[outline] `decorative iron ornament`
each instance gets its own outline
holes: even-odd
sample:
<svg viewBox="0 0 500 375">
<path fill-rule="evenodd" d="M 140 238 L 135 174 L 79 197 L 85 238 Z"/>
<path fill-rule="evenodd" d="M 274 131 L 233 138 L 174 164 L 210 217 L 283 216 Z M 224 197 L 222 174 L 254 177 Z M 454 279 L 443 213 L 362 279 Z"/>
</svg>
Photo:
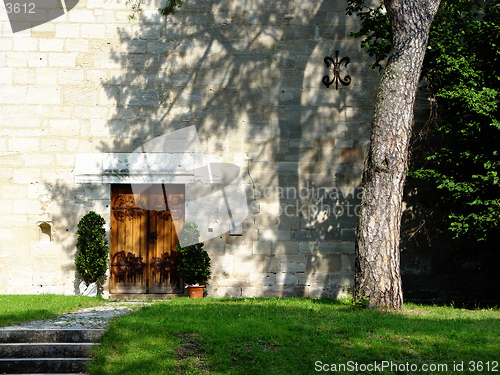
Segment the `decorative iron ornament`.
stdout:
<svg viewBox="0 0 500 375">
<path fill-rule="evenodd" d="M 119 221 L 125 221 L 127 217 L 130 220 L 140 217 L 144 215 L 144 211 L 136 206 L 134 198 L 132 195 L 122 195 L 117 197 L 114 201 L 112 205 L 112 211 L 115 218 Z"/>
<path fill-rule="evenodd" d="M 169 283 L 172 288 L 173 292 L 180 292 L 180 282 L 179 275 L 177 271 L 175 266 L 177 258 L 177 252 L 173 252 L 169 253 L 165 252 L 159 257 L 153 257 L 151 265 L 152 274 L 154 282 L 163 283 Z"/>
<path fill-rule="evenodd" d="M 171 194 L 170 196 L 169 194 L 169 200 L 170 204 L 173 208 L 170 211 L 172 215 L 173 220 L 177 221 L 183 219 L 184 213 L 183 206 L 184 208 L 184 200 L 182 196 L 182 195 L 175 194 Z"/>
<path fill-rule="evenodd" d="M 163 209 L 164 210 L 156 210 L 152 211 L 156 217 L 160 218 L 164 220 L 168 220 L 171 215 L 171 212 L 167 210 Z"/>
<path fill-rule="evenodd" d="M 153 211 L 155 216 L 167 220 L 168 220 L 171 216 L 173 220 L 181 220 L 183 217 L 184 210 L 183 212 L 184 201 L 180 195 L 174 194 L 169 194 L 167 199 L 159 195 L 150 198 L 148 206 Z M 174 208 L 170 210 L 169 204 Z"/>
<path fill-rule="evenodd" d="M 344 79 L 340 76 L 341 72 L 341 66 L 343 63 L 346 68 L 350 61 L 350 57 L 344 57 L 339 61 L 338 54 L 339 56 L 339 51 L 335 51 L 335 61 L 331 56 L 327 56 L 323 59 L 327 67 L 328 68 L 332 67 L 333 72 L 334 76 L 331 81 L 328 75 L 324 76 L 322 80 L 323 84 L 328 88 L 335 82 L 335 86 L 338 91 L 338 82 L 345 86 L 347 86 L 351 83 L 351 79 L 350 75 L 345 75 Z"/>
<path fill-rule="evenodd" d="M 177 256 L 176 252 L 169 253 L 165 252 L 159 257 L 153 257 L 151 265 L 153 277 L 159 274 L 161 282 L 166 279 L 167 275 L 175 271 L 175 264 Z"/>
<path fill-rule="evenodd" d="M 136 282 L 138 278 L 142 278 L 144 269 L 146 265 L 143 261 L 141 256 L 136 256 L 130 252 L 126 255 L 124 250 L 116 253 L 113 257 L 111 261 L 111 271 L 117 279 L 119 281 L 125 282 L 127 281 L 132 282 Z"/>
<path fill-rule="evenodd" d="M 149 196 L 147 207 L 150 210 L 157 211 L 161 210 L 165 211 L 166 209 L 168 212 L 168 204 L 167 199 L 160 195 L 153 195 L 153 194 Z"/>
</svg>

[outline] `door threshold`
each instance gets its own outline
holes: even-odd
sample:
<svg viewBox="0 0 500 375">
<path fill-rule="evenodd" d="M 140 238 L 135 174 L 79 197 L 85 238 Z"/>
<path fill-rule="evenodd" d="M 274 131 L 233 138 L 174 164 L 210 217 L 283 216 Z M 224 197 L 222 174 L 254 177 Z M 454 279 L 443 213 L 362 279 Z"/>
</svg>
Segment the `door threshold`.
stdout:
<svg viewBox="0 0 500 375">
<path fill-rule="evenodd" d="M 110 294 L 109 297 L 110 300 L 147 300 L 154 299 L 152 300 L 165 299 L 174 299 L 172 298 L 183 296 L 183 294 L 175 294 L 171 293 L 167 294 L 144 294 L 122 293 L 118 293 L 116 294 Z"/>
</svg>

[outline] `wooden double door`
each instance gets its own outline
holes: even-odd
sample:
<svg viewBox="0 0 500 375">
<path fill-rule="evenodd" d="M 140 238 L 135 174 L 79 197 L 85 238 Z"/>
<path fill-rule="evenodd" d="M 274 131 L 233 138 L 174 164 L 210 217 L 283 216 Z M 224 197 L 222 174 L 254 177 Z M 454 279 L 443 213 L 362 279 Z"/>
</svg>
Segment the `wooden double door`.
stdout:
<svg viewBox="0 0 500 375">
<path fill-rule="evenodd" d="M 176 228 L 182 229 L 184 221 L 184 185 L 137 185 L 119 184 L 111 186 L 111 223 L 110 292 L 114 294 L 131 293 L 150 293 L 154 294 L 181 293 L 183 285 L 175 268 L 175 263 L 177 254 L 176 247 L 178 240 Z"/>
</svg>

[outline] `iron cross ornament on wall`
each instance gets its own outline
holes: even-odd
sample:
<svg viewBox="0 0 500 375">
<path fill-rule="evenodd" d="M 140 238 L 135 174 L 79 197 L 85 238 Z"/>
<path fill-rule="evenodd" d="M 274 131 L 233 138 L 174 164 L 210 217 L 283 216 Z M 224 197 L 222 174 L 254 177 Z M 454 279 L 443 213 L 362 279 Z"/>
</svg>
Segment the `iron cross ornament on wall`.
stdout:
<svg viewBox="0 0 500 375">
<path fill-rule="evenodd" d="M 350 75 L 345 75 L 344 79 L 340 76 L 341 72 L 341 66 L 343 63 L 346 68 L 350 61 L 350 57 L 343 57 L 339 62 L 339 51 L 335 51 L 335 60 L 330 56 L 326 56 L 324 59 L 327 69 L 332 68 L 334 76 L 330 81 L 330 76 L 325 75 L 322 80 L 323 84 L 328 88 L 334 83 L 337 91 L 339 81 L 342 85 L 347 86 L 351 83 L 351 79 Z"/>
</svg>

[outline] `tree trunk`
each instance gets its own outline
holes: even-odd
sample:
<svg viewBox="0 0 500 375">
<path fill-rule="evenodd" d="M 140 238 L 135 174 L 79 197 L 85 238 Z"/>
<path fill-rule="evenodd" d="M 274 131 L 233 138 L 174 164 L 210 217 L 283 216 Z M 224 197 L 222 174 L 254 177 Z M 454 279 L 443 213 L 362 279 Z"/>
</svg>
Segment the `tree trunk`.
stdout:
<svg viewBox="0 0 500 375">
<path fill-rule="evenodd" d="M 401 308 L 403 301 L 400 270 L 400 251 L 399 247 L 403 189 L 407 170 L 408 150 L 413 120 L 413 107 L 422 64 L 426 49 L 430 25 L 439 5 L 439 0 L 385 0 L 385 5 L 390 21 L 393 47 L 378 90 L 373 116 L 371 141 L 363 176 L 363 194 L 356 235 L 354 297 L 356 301 L 367 300 L 370 307 L 378 307 Z"/>
</svg>

